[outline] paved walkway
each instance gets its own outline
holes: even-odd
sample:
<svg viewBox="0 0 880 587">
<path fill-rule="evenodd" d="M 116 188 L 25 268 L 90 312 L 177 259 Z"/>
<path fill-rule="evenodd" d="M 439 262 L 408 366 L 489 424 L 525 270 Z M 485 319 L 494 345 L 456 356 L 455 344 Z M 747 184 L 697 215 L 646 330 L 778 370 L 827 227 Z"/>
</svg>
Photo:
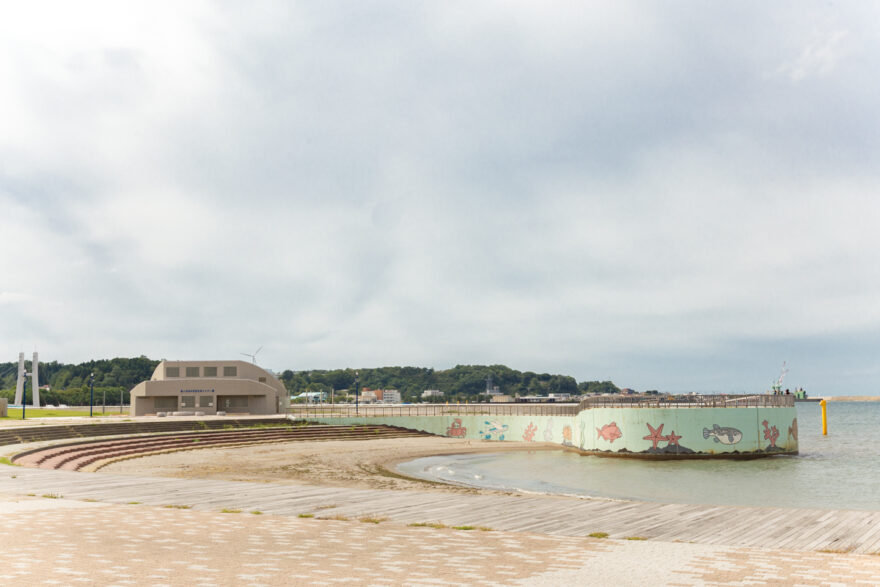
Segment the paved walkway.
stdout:
<svg viewBox="0 0 880 587">
<path fill-rule="evenodd" d="M 585 536 L 599 531 L 620 539 L 636 537 L 652 540 L 690 542 L 713 545 L 876 554 L 880 551 L 880 512 L 716 506 L 579 499 L 561 497 L 487 494 L 475 495 L 421 491 L 373 490 L 287 484 L 162 478 L 11 467 L 1 467 L 0 472 L 0 493 L 24 495 L 61 494 L 64 498 L 126 504 L 133 501 L 156 506 L 179 505 L 202 511 L 219 511 L 223 509 L 255 510 L 278 515 L 322 514 L 327 509 L 345 517 L 378 516 L 403 523 L 440 522 L 450 526 L 473 525 L 514 532 L 530 532 L 560 536 Z"/>
<path fill-rule="evenodd" d="M 3 586 L 58 585 L 138 585 L 211 587 L 230 585 L 477 585 L 679 585 L 877 585 L 880 581 L 880 556 L 773 551 L 678 543 L 616 540 L 507 532 L 409 526 L 376 517 L 359 520 L 331 519 L 341 515 L 324 510 L 325 519 L 243 512 L 202 511 L 135 504 L 126 505 L 84 501 L 48 496 L 20 497 L 0 494 L 0 509 L 3 513 L 0 538 L 4 546 Z"/>
</svg>

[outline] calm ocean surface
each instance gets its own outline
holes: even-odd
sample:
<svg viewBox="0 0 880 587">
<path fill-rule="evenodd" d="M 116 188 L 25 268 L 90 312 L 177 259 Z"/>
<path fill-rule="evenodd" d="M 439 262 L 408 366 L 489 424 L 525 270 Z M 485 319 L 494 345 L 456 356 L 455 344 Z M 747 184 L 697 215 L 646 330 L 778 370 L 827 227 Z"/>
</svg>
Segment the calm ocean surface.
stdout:
<svg viewBox="0 0 880 587">
<path fill-rule="evenodd" d="M 399 466 L 400 471 L 409 475 L 505 490 L 665 502 L 871 510 L 880 510 L 880 402 L 829 402 L 828 407 L 829 435 L 821 435 L 821 407 L 816 403 L 797 403 L 800 455 L 791 457 L 775 457 L 746 461 L 664 461 L 653 462 L 585 456 L 563 451 L 433 457 L 419 459 Z"/>
</svg>

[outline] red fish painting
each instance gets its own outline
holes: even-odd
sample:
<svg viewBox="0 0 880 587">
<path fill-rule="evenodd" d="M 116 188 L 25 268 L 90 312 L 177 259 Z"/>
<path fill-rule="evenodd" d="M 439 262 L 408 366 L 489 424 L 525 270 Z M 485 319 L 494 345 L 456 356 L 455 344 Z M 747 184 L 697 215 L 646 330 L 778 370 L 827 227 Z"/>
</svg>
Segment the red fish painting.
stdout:
<svg viewBox="0 0 880 587">
<path fill-rule="evenodd" d="M 622 433 L 616 423 L 617 422 L 612 422 L 597 429 L 597 438 L 602 438 L 612 443 L 618 438 L 622 437 Z"/>
</svg>

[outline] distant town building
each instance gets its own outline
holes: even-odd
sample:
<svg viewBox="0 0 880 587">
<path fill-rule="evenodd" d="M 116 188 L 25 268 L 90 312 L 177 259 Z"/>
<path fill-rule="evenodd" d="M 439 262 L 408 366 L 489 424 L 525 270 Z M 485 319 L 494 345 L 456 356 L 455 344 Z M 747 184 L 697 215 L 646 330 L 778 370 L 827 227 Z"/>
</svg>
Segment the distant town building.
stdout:
<svg viewBox="0 0 880 587">
<path fill-rule="evenodd" d="M 382 390 L 381 395 L 381 401 L 384 403 L 401 403 L 401 395 L 399 390 L 389 389 L 387 390 Z"/>
<path fill-rule="evenodd" d="M 363 389 L 360 393 L 360 397 L 359 402 L 368 404 L 378 402 L 378 396 L 375 390 Z"/>
<path fill-rule="evenodd" d="M 514 400 L 510 395 L 502 394 L 492 394 L 490 398 L 490 403 L 512 403 Z"/>
<path fill-rule="evenodd" d="M 547 395 L 549 401 L 563 402 L 567 402 L 571 400 L 571 393 L 551 393 Z"/>
<path fill-rule="evenodd" d="M 430 390 L 424 390 L 420 397 L 423 399 L 441 398 L 445 395 L 441 390 L 432 389 Z"/>
<path fill-rule="evenodd" d="M 327 399 L 327 392 L 319 391 L 317 392 L 304 392 L 294 396 L 291 396 L 291 400 L 302 400 L 309 403 L 314 403 L 325 402 Z"/>
</svg>

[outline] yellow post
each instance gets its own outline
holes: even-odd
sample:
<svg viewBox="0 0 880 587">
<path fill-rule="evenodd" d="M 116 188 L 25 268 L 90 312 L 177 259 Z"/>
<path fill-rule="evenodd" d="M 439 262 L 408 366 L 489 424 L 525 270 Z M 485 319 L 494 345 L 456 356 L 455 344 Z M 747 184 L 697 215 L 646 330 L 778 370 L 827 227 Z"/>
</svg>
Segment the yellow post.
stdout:
<svg viewBox="0 0 880 587">
<path fill-rule="evenodd" d="M 827 435 L 827 417 L 826 400 L 820 400 L 820 404 L 822 411 L 822 431 L 823 435 Z"/>
</svg>

